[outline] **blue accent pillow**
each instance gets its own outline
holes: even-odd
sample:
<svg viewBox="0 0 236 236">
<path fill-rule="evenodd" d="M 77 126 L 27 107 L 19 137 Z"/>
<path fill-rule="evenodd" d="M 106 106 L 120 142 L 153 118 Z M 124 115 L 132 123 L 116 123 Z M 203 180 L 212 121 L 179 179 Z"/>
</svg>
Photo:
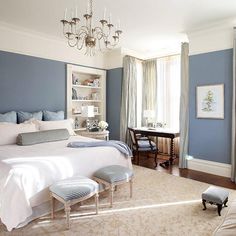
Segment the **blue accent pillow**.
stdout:
<svg viewBox="0 0 236 236">
<path fill-rule="evenodd" d="M 50 112 L 52 111 L 43 111 L 43 120 L 46 121 L 53 121 L 60 120 L 64 120 L 64 111 Z"/>
<path fill-rule="evenodd" d="M 17 112 L 18 123 L 22 123 L 25 122 L 25 121 L 33 118 L 37 120 L 42 120 L 43 115 L 42 111 L 32 113 L 28 112 L 18 111 L 20 112 Z"/>
<path fill-rule="evenodd" d="M 3 113 L 5 114 L 0 114 L 0 122 L 4 122 L 15 123 L 16 125 L 17 121 L 17 116 L 15 111 L 10 111 L 12 112 Z"/>
</svg>

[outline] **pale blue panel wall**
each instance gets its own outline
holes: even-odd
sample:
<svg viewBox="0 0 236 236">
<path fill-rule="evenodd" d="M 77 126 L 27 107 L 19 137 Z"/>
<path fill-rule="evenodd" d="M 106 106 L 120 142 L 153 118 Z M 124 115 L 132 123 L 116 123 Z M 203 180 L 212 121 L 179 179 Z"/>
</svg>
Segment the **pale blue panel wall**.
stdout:
<svg viewBox="0 0 236 236">
<path fill-rule="evenodd" d="M 225 50 L 190 56 L 190 107 L 189 111 L 190 115 L 189 144 L 189 154 L 196 158 L 213 161 L 224 163 L 230 163 L 231 133 L 231 109 L 232 101 L 231 103 L 232 95 L 232 57 L 233 59 L 232 49 Z M 196 86 L 201 85 L 220 84 L 223 83 L 225 87 L 225 115 L 224 120 L 210 119 L 196 119 Z"/>
</svg>

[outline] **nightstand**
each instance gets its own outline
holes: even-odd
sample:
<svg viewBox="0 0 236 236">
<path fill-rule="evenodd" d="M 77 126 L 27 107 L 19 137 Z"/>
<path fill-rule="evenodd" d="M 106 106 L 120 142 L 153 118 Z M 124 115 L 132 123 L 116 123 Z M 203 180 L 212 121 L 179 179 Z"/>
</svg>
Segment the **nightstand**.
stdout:
<svg viewBox="0 0 236 236">
<path fill-rule="evenodd" d="M 104 131 L 90 132 L 86 130 L 87 131 L 81 131 L 78 133 L 79 135 L 91 138 L 105 140 L 107 140 L 108 142 L 109 138 L 109 131 L 107 130 Z"/>
</svg>

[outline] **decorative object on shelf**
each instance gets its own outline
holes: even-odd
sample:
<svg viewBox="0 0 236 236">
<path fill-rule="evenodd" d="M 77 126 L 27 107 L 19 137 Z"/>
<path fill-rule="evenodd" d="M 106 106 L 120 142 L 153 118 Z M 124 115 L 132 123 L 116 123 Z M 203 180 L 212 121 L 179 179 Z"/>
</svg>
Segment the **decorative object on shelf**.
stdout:
<svg viewBox="0 0 236 236">
<path fill-rule="evenodd" d="M 77 100 L 78 99 L 77 92 L 73 87 L 72 89 L 72 100 Z"/>
<path fill-rule="evenodd" d="M 81 114 L 81 110 L 79 109 L 77 109 L 73 108 L 72 111 L 73 116 L 74 115 L 78 115 Z"/>
<path fill-rule="evenodd" d="M 83 15 L 86 21 L 85 25 L 80 25 L 80 20 L 77 15 L 77 6 L 74 13 L 73 11 L 71 19 L 67 19 L 67 8 L 65 11 L 64 19 L 61 21 L 63 25 L 63 33 L 65 37 L 66 37 L 68 41 L 68 45 L 71 47 L 75 47 L 79 50 L 83 49 L 85 46 L 86 50 L 85 55 L 91 55 L 89 56 L 95 55 L 95 49 L 97 48 L 102 51 L 101 43 L 103 43 L 104 47 L 108 49 L 111 49 L 118 45 L 120 37 L 122 32 L 120 28 L 120 20 L 115 27 L 112 23 L 112 14 L 106 20 L 106 7 L 104 11 L 103 19 L 100 20 L 100 26 L 95 26 L 93 22 L 93 1 L 89 0 L 86 14 Z M 112 34 L 113 28 L 115 28 L 114 32 Z"/>
<path fill-rule="evenodd" d="M 96 119 L 94 120 L 92 120 L 90 121 L 89 132 L 98 132 L 99 130 L 98 124 L 98 120 Z"/>
<path fill-rule="evenodd" d="M 145 126 L 148 127 L 148 119 L 150 118 L 154 118 L 155 116 L 155 111 L 153 110 L 144 110 L 143 112 L 143 116 L 145 119 Z"/>
<path fill-rule="evenodd" d="M 196 96 L 197 104 L 197 118 L 207 118 L 220 119 L 224 119 L 224 84 L 217 84 L 215 85 L 211 85 L 197 86 L 196 88 L 196 92 L 197 98 Z"/>
<path fill-rule="evenodd" d="M 80 128 L 79 127 L 79 121 L 77 117 L 76 116 L 74 123 L 75 130 L 76 129 Z"/>
<path fill-rule="evenodd" d="M 98 127 L 102 130 L 106 130 L 108 126 L 108 123 L 104 121 L 100 121 L 98 124 Z"/>
<path fill-rule="evenodd" d="M 97 92 L 93 92 L 91 95 L 92 100 L 99 100 L 99 94 Z"/>
<path fill-rule="evenodd" d="M 99 78 L 95 78 L 97 79 L 94 79 L 93 84 L 94 87 L 99 87 L 100 86 L 100 82 Z"/>
<path fill-rule="evenodd" d="M 82 84 L 82 85 L 89 86 L 93 86 L 93 81 L 95 80 L 91 79 L 87 79 L 83 81 Z"/>
<path fill-rule="evenodd" d="M 80 84 L 79 80 L 80 79 L 76 77 L 75 74 L 72 74 L 72 84 L 75 85 L 79 85 Z"/>
</svg>

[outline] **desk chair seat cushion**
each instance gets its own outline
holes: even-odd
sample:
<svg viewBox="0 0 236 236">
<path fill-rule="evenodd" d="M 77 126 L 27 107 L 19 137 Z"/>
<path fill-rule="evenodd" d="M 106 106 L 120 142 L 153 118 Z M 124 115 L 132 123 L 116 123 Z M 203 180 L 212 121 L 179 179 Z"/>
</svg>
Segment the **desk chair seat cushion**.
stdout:
<svg viewBox="0 0 236 236">
<path fill-rule="evenodd" d="M 138 150 L 141 151 L 151 151 L 152 149 L 153 148 L 153 150 L 156 150 L 156 145 L 152 140 L 151 143 L 153 147 L 152 148 L 151 148 L 150 144 L 148 140 L 138 140 L 138 144 L 139 146 Z M 136 150 L 137 149 L 136 146 L 132 147 Z"/>
<path fill-rule="evenodd" d="M 72 177 L 67 179 L 61 180 L 57 182 L 50 186 L 50 191 L 55 194 L 64 199 L 64 201 L 69 201 L 74 199 L 78 199 L 84 197 L 85 197 L 93 193 L 95 193 L 94 194 L 98 192 L 98 183 L 86 177 L 80 176 L 75 176 L 77 177 Z"/>
<path fill-rule="evenodd" d="M 202 199 L 206 200 L 208 202 L 212 202 L 216 204 L 223 204 L 228 197 L 229 196 L 229 192 L 226 190 L 225 189 L 213 186 L 210 186 L 207 190 L 202 193 Z"/>
<path fill-rule="evenodd" d="M 133 176 L 133 171 L 128 168 L 118 165 L 109 165 L 111 166 L 104 167 L 98 170 L 94 173 L 94 177 L 95 177 L 104 181 L 108 183 L 112 184 L 116 182 L 128 180 Z"/>
</svg>

